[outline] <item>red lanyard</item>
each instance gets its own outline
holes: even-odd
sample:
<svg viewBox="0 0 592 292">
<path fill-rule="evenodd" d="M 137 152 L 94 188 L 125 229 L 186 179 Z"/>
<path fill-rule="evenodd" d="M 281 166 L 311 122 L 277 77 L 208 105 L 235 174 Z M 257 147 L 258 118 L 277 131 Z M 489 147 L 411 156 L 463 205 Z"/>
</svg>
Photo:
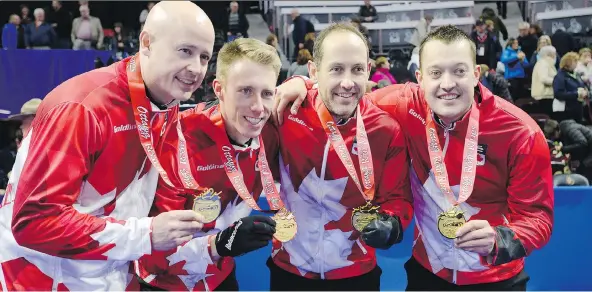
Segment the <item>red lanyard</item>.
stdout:
<svg viewBox="0 0 592 292">
<path fill-rule="evenodd" d="M 370 147 L 362 116 L 360 112 L 359 104 L 356 111 L 357 118 L 356 131 L 356 137 L 358 148 L 358 156 L 360 167 L 360 172 L 363 180 L 361 184 L 348 149 L 342 136 L 336 126 L 332 116 L 322 101 L 319 101 L 320 105 L 317 111 L 322 125 L 332 146 L 354 182 L 366 201 L 372 201 L 375 194 L 375 186 L 373 164 L 372 156 Z"/>
<path fill-rule="evenodd" d="M 152 114 L 150 102 L 146 96 L 145 86 L 142 78 L 140 66 L 140 60 L 138 54 L 130 59 L 126 69 L 131 100 L 135 121 L 141 144 L 148 158 L 152 164 L 157 170 L 165 183 L 174 188 L 166 172 L 160 163 L 157 157 L 153 142 L 151 124 Z M 162 127 L 166 127 L 166 123 Z"/>
<path fill-rule="evenodd" d="M 462 171 L 460 182 L 460 189 L 457 201 L 450 186 L 443 152 L 439 142 L 438 136 L 432 112 L 430 111 L 426 120 L 426 133 L 428 146 L 428 150 L 433 171 L 439 188 L 454 207 L 467 200 L 471 194 L 474 187 L 474 183 L 476 174 L 476 166 L 479 126 L 479 111 L 476 104 L 473 104 L 470 112 L 469 123 L 466 136 L 463 154 Z"/>
</svg>

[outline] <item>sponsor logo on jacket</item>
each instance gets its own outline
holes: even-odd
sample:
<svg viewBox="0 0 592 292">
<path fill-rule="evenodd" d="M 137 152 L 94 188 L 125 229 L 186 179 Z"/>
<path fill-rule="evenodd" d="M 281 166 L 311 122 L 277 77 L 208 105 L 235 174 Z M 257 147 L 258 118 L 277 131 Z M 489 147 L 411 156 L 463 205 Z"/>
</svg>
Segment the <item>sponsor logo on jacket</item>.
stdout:
<svg viewBox="0 0 592 292">
<path fill-rule="evenodd" d="M 125 131 L 134 130 L 136 129 L 136 125 L 134 124 L 125 124 L 127 125 L 114 126 L 113 132 L 116 133 Z"/>
<path fill-rule="evenodd" d="M 288 117 L 289 120 L 296 122 L 296 123 L 306 127 L 307 128 L 312 131 L 313 131 L 313 129 L 307 125 L 304 121 L 290 114 Z"/>
</svg>

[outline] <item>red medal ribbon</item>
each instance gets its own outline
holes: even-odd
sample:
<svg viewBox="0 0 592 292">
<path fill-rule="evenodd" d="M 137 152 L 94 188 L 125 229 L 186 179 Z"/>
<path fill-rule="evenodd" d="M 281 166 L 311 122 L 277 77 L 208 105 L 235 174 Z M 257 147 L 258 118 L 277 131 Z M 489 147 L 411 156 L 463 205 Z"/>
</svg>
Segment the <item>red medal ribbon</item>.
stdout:
<svg viewBox="0 0 592 292">
<path fill-rule="evenodd" d="M 140 69 L 140 60 L 138 54 L 130 59 L 126 69 L 131 100 L 135 121 L 141 144 L 148 158 L 152 164 L 157 170 L 162 178 L 169 186 L 174 187 L 169 178 L 166 172 L 158 160 L 155 148 L 154 148 L 151 124 L 152 115 L 151 104 L 146 96 L 146 92 Z M 163 132 L 166 125 L 166 121 L 163 127 Z"/>
<path fill-rule="evenodd" d="M 432 112 L 430 111 L 426 120 L 426 133 L 428 145 L 428 150 L 433 171 L 436 179 L 436 183 L 438 187 L 454 207 L 467 200 L 470 196 L 474 187 L 474 183 L 476 174 L 476 166 L 479 126 L 479 118 L 480 114 L 476 104 L 473 104 L 470 114 L 468 128 L 466 136 L 463 154 L 462 171 L 460 182 L 460 189 L 457 201 L 450 186 L 443 152 L 439 142 L 438 136 Z"/>
<path fill-rule="evenodd" d="M 258 211 L 262 211 L 255 200 L 250 193 L 244 181 L 244 177 L 235 158 L 237 153 L 229 140 L 224 127 L 224 123 L 218 107 L 211 117 L 215 128 L 211 136 L 217 144 L 226 173 L 237 193 L 251 208 Z M 278 210 L 285 208 L 274 182 L 273 176 L 266 158 L 266 154 L 263 139 L 259 136 L 259 142 L 260 146 L 258 157 L 258 166 L 260 170 L 260 177 L 264 193 L 271 209 Z"/>
<path fill-rule="evenodd" d="M 375 186 L 373 165 L 373 161 L 370 147 L 362 116 L 360 112 L 359 104 L 356 111 L 357 118 L 356 131 L 356 137 L 358 148 L 358 156 L 362 181 L 361 183 L 356 171 L 354 164 L 348 149 L 342 136 L 337 128 L 333 118 L 321 100 L 317 110 L 321 123 L 325 131 L 332 146 L 365 200 L 369 202 L 373 200 L 375 193 Z"/>
</svg>

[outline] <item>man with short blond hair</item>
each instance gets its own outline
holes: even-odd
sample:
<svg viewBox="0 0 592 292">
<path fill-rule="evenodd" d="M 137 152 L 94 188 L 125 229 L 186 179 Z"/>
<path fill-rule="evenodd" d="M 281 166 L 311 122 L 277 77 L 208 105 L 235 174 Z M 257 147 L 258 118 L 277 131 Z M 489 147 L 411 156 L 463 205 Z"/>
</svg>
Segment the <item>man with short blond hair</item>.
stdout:
<svg viewBox="0 0 592 292">
<path fill-rule="evenodd" d="M 144 290 L 199 291 L 213 290 L 226 291 L 235 291 L 239 289 L 234 270 L 235 264 L 233 258 L 268 245 L 275 231 L 276 223 L 271 217 L 258 215 L 249 216 L 253 208 L 251 197 L 256 202 L 263 190 L 263 180 L 273 182 L 273 178 L 270 173 L 261 171 L 262 167 L 258 163 L 274 163 L 275 159 L 268 162 L 265 157 L 275 158 L 278 147 L 277 135 L 266 123 L 273 107 L 273 96 L 281 65 L 276 49 L 256 39 L 240 38 L 224 45 L 218 54 L 216 78 L 212 84 L 219 101 L 200 105 L 182 113 L 179 121 L 182 133 L 175 131 L 164 146 L 162 151 L 169 154 L 163 164 L 172 168 L 169 173 L 180 173 L 173 180 L 180 188 L 171 188 L 161 180 L 156 195 L 151 216 L 173 210 L 192 209 L 205 215 L 206 221 L 205 227 L 183 246 L 169 251 L 145 256 L 139 261 L 138 275 L 144 282 Z M 176 164 L 178 157 L 189 157 L 184 164 Z M 210 208 L 199 208 L 203 202 L 211 203 Z M 275 194 L 265 192 L 267 199 L 271 199 Z M 179 146 L 187 152 L 178 152 Z"/>
</svg>

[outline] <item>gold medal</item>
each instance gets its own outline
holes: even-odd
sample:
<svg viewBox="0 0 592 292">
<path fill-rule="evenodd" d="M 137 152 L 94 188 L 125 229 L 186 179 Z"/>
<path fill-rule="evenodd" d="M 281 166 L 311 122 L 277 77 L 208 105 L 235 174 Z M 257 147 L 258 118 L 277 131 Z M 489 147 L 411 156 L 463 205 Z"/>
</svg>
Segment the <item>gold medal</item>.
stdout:
<svg viewBox="0 0 592 292">
<path fill-rule="evenodd" d="M 466 223 L 466 219 L 464 217 L 463 212 L 455 207 L 447 212 L 442 212 L 438 217 L 438 229 L 443 236 L 450 239 L 455 239 L 457 230 Z"/>
<path fill-rule="evenodd" d="M 369 223 L 378 218 L 378 212 L 379 206 L 375 206 L 368 202 L 364 206 L 358 207 L 353 209 L 352 216 L 352 225 L 357 231 L 362 232 L 363 230 Z"/>
<path fill-rule="evenodd" d="M 282 209 L 271 218 L 276 222 L 276 233 L 272 236 L 276 239 L 281 242 L 287 242 L 294 238 L 297 232 L 297 224 L 294 216 L 290 211 L 289 213 L 286 209 Z"/>
<path fill-rule="evenodd" d="M 212 222 L 217 219 L 221 212 L 221 206 L 220 195 L 219 197 L 220 192 L 216 192 L 211 188 L 207 189 L 195 198 L 194 201 L 192 210 L 204 216 L 205 220 L 203 223 L 208 223 Z"/>
</svg>

